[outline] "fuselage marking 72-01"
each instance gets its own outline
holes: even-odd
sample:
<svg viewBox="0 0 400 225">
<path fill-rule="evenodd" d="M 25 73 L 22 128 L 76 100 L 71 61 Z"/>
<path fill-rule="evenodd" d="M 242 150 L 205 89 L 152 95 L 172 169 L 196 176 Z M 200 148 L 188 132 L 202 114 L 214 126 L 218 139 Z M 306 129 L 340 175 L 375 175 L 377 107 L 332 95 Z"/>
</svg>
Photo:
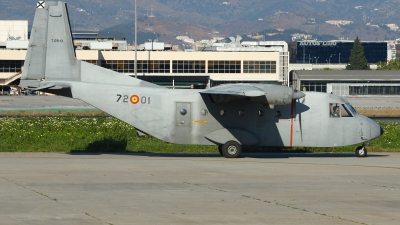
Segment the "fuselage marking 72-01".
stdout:
<svg viewBox="0 0 400 225">
<path fill-rule="evenodd" d="M 117 94 L 117 98 L 116 102 L 129 103 L 129 102 L 135 105 L 139 103 L 144 104 L 151 104 L 151 97 L 148 97 L 144 96 L 140 97 L 137 95 L 131 95 L 129 98 L 129 95 L 127 95 Z"/>
</svg>

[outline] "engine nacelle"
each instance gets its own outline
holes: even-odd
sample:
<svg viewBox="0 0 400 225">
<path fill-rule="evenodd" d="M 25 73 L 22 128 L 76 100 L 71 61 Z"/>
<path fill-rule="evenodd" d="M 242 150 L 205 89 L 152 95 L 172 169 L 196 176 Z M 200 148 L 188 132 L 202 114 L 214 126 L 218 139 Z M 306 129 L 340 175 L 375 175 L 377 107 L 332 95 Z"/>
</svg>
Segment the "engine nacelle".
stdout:
<svg viewBox="0 0 400 225">
<path fill-rule="evenodd" d="M 255 97 L 256 98 L 251 98 L 251 101 L 258 102 L 262 104 L 277 105 L 288 105 L 292 103 L 292 100 L 300 99 L 306 96 L 305 95 L 304 93 L 300 91 L 294 90 L 291 88 L 286 86 L 267 84 L 258 84 L 254 86 L 262 89 L 266 92 L 265 96 Z"/>
</svg>

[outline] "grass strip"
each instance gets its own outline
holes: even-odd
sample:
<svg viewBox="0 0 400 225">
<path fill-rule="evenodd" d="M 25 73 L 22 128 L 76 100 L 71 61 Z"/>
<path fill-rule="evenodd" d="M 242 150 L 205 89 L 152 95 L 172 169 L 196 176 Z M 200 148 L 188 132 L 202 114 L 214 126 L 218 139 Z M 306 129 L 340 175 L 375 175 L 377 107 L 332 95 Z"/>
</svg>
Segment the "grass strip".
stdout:
<svg viewBox="0 0 400 225">
<path fill-rule="evenodd" d="M 134 152 L 147 153 L 218 153 L 217 146 L 179 145 L 166 143 L 149 136 L 142 137 L 138 137 L 135 129 L 131 126 L 115 118 L 102 116 L 92 117 L 66 116 L 58 116 L 56 117 L 7 117 L 0 119 L 0 152 L 62 152 L 66 153 L 93 152 Z M 385 131 L 384 135 L 374 140 L 372 140 L 368 149 L 369 152 L 400 152 L 400 124 L 397 122 L 379 122 Z M 326 148 L 298 148 L 286 149 L 264 148 L 245 148 L 244 151 L 267 152 L 275 152 L 279 151 L 288 152 L 354 152 L 356 146 L 346 146 L 348 147 Z"/>
</svg>

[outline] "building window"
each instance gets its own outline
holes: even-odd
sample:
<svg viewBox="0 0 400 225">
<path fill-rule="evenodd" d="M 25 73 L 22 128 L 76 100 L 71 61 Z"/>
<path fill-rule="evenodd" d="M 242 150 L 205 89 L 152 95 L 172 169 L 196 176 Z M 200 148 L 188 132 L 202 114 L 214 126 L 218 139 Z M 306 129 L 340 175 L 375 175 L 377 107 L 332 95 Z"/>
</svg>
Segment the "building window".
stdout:
<svg viewBox="0 0 400 225">
<path fill-rule="evenodd" d="M 241 73 L 241 62 L 239 61 L 208 61 L 208 73 Z"/>
<path fill-rule="evenodd" d="M 173 63 L 173 73 L 205 73 L 205 61 L 194 61 L 174 60 Z"/>
<path fill-rule="evenodd" d="M 24 61 L 22 60 L 0 60 L 0 73 L 16 73 L 21 71 L 21 67 L 24 65 Z"/>
<path fill-rule="evenodd" d="M 137 63 L 137 73 L 143 74 L 156 73 L 170 73 L 170 61 L 164 60 L 138 60 Z M 102 67 L 121 73 L 134 73 L 134 60 L 102 60 L 101 63 L 101 67 Z"/>
<path fill-rule="evenodd" d="M 170 73 L 170 61 L 162 60 L 138 60 L 138 73 Z M 134 61 L 130 61 L 131 63 L 130 67 L 132 72 L 130 73 L 134 72 Z"/>
<path fill-rule="evenodd" d="M 349 95 L 400 95 L 400 86 L 377 86 L 379 85 L 370 86 L 364 85 L 366 86 L 349 86 Z"/>
<path fill-rule="evenodd" d="M 276 73 L 276 61 L 243 61 L 243 73 Z"/>
</svg>

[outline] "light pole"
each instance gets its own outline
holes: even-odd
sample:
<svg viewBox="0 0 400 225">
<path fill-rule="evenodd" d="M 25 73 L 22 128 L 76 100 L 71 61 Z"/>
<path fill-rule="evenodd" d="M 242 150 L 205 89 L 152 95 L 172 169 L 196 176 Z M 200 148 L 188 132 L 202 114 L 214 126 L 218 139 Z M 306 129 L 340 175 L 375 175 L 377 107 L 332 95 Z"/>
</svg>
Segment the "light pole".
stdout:
<svg viewBox="0 0 400 225">
<path fill-rule="evenodd" d="M 135 3 L 135 55 L 134 68 L 135 78 L 137 78 L 137 7 L 136 0 L 135 0 L 134 5 Z"/>
<path fill-rule="evenodd" d="M 340 59 L 341 53 L 339 53 L 339 65 L 340 63 Z"/>
<path fill-rule="evenodd" d="M 148 51 L 148 59 L 147 72 L 149 75 L 150 63 L 151 65 L 150 60 L 150 53 L 151 55 L 150 51 L 153 51 L 153 45 L 154 41 L 157 41 L 157 39 L 153 40 L 154 39 L 148 39 L 149 42 L 151 42 L 151 50 Z"/>
<path fill-rule="evenodd" d="M 314 57 L 316 60 L 316 64 L 318 64 L 318 58 L 320 57 Z"/>
</svg>

